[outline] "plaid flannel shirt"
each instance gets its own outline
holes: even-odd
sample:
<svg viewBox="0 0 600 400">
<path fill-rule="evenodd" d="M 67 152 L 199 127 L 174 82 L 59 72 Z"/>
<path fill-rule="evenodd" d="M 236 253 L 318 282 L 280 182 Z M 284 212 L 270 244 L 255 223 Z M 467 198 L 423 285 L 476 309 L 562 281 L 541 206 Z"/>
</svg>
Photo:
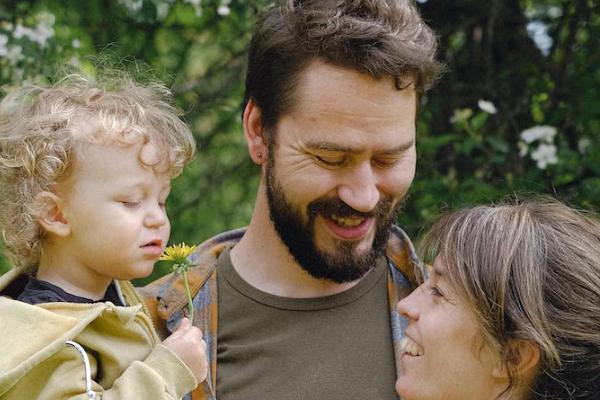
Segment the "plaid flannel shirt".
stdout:
<svg viewBox="0 0 600 400">
<path fill-rule="evenodd" d="M 217 283 L 217 259 L 223 250 L 233 247 L 241 238 L 245 232 L 245 227 L 220 234 L 200 244 L 190 257 L 193 267 L 188 270 L 187 276 L 193 298 L 194 314 L 194 324 L 202 330 L 207 346 L 209 365 L 208 377 L 191 395 L 192 400 L 216 400 L 217 346 L 217 328 L 218 306 Z M 390 237 L 387 243 L 385 252 L 388 262 L 388 295 L 392 334 L 397 372 L 400 357 L 399 346 L 407 321 L 397 313 L 395 306 L 398 302 L 415 288 L 424 273 L 424 266 L 417 256 L 410 239 L 398 226 L 392 226 Z M 187 299 L 182 278 L 174 274 L 170 274 L 139 290 L 160 336 L 165 337 L 174 331 L 180 319 L 187 314 Z"/>
</svg>

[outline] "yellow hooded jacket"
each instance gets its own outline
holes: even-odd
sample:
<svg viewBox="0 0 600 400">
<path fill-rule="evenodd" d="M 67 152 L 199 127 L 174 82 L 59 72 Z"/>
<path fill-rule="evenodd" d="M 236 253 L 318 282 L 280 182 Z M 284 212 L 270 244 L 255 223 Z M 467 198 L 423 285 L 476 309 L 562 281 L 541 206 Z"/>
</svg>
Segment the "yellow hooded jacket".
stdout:
<svg viewBox="0 0 600 400">
<path fill-rule="evenodd" d="M 140 299 L 129 282 L 118 282 L 117 286 L 128 306 L 116 306 L 109 302 L 87 304 L 65 303 L 49 303 L 33 305 L 14 300 L 10 296 L 23 278 L 19 270 L 13 270 L 0 277 L 0 400 L 36 400 L 88 399 L 92 398 L 107 400 L 118 399 L 137 400 L 179 399 L 197 386 L 197 382 L 191 372 L 175 354 L 161 344 L 150 319 L 144 311 Z M 72 345 L 65 344 L 68 340 L 76 343 Z M 84 349 L 84 354 L 80 353 L 77 348 Z"/>
</svg>

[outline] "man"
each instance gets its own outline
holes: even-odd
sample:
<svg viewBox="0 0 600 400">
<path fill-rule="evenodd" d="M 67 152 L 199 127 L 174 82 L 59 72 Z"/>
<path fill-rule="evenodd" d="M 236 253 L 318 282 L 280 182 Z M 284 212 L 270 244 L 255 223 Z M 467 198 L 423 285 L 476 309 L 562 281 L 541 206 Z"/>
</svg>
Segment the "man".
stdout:
<svg viewBox="0 0 600 400">
<path fill-rule="evenodd" d="M 205 387 L 194 392 L 193 398 L 252 399 L 393 399 L 404 322 L 394 310 L 397 301 L 411 291 L 421 266 L 406 235 L 392 223 L 412 181 L 415 169 L 415 119 L 418 100 L 440 70 L 435 58 L 435 37 L 419 16 L 412 2 L 397 0 L 292 0 L 270 7 L 259 22 L 250 47 L 243 125 L 251 159 L 262 169 L 254 213 L 247 229 L 227 232 L 202 244 L 191 258 L 198 265 L 189 273 L 194 297 L 195 323 L 203 330 L 210 349 L 210 376 Z M 151 311 L 158 322 L 173 330 L 184 313 L 186 299 L 177 277 L 166 277 L 143 289 Z"/>
</svg>

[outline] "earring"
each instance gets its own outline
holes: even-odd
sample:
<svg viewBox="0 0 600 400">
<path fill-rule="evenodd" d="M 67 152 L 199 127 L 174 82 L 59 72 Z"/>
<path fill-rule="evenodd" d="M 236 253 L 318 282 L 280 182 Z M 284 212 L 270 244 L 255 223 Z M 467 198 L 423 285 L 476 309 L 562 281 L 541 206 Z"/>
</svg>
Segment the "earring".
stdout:
<svg viewBox="0 0 600 400">
<path fill-rule="evenodd" d="M 262 153 L 260 152 L 258 152 L 257 155 L 258 158 L 262 159 Z"/>
</svg>

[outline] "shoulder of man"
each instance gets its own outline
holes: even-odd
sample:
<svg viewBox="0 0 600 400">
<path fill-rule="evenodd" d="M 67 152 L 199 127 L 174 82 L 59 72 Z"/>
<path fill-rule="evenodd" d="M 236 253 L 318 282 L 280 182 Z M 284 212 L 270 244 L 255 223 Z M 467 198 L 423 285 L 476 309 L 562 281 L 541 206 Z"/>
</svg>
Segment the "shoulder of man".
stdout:
<svg viewBox="0 0 600 400">
<path fill-rule="evenodd" d="M 422 280 L 425 274 L 425 265 L 417 255 L 416 251 L 411 241 L 405 232 L 399 226 L 392 225 L 389 238 L 385 248 L 385 253 L 392 268 L 402 274 L 410 283 L 412 287 L 417 287 Z"/>
<path fill-rule="evenodd" d="M 144 287 L 137 289 L 145 304 L 148 312 L 156 324 L 157 330 L 161 336 L 167 334 L 166 322 L 173 313 L 183 308 L 187 302 L 187 298 L 182 277 L 172 272 Z M 216 262 L 220 254 L 225 250 L 234 246 L 241 239 L 247 228 L 240 228 L 221 233 L 205 241 L 196 247 L 195 251 L 189 256 L 192 266 L 186 274 L 191 293 L 193 297 L 198 293 L 214 272 L 217 264 Z"/>
</svg>

